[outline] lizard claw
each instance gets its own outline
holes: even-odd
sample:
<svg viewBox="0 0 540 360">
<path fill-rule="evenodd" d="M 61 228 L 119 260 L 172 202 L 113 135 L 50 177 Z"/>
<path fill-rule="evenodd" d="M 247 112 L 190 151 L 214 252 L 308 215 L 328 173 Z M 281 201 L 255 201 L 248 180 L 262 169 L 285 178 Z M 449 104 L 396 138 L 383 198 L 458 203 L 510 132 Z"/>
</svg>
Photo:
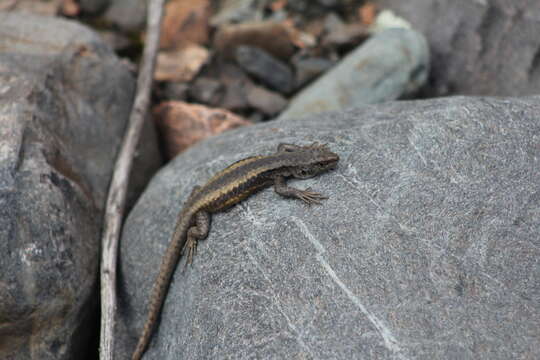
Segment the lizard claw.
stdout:
<svg viewBox="0 0 540 360">
<path fill-rule="evenodd" d="M 310 188 L 308 188 L 304 190 L 299 190 L 298 195 L 299 199 L 300 199 L 309 205 L 314 204 L 321 204 L 321 200 L 327 199 L 329 198 L 319 193 L 315 192 L 309 187 Z"/>
<path fill-rule="evenodd" d="M 189 239 L 186 245 L 187 251 L 187 259 L 185 265 L 186 268 L 188 265 L 192 265 L 193 261 L 193 258 L 196 254 L 197 244 L 197 240 Z"/>
</svg>

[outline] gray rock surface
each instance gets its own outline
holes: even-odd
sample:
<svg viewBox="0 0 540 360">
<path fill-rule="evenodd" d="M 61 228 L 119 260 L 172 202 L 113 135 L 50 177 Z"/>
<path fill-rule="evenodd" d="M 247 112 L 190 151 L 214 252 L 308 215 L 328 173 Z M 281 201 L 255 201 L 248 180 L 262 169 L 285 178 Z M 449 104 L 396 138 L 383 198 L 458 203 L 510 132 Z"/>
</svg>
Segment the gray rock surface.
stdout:
<svg viewBox="0 0 540 360">
<path fill-rule="evenodd" d="M 421 87 L 427 78 L 429 70 L 429 52 L 425 38 L 418 32 L 406 29 L 389 29 L 377 33 L 349 54 L 337 65 L 295 96 L 291 101 L 288 108 L 280 115 L 278 119 L 297 117 L 329 110 L 337 110 L 359 105 L 383 102 L 411 95 Z"/>
<path fill-rule="evenodd" d="M 501 0 L 484 0 L 480 1 L 460 0 L 447 1 L 433 0 L 379 0 L 380 8 L 389 8 L 412 23 L 415 28 L 426 35 L 432 52 L 432 71 L 426 95 L 437 96 L 451 94 L 500 95 L 510 96 L 536 94 L 540 93 L 540 0 L 530 0 L 509 1 Z"/>
<path fill-rule="evenodd" d="M 145 359 L 200 359 L 204 358 L 267 359 L 534 359 L 540 354 L 540 162 L 540 96 L 525 98 L 453 98 L 411 102 L 392 102 L 339 113 L 326 113 L 308 118 L 274 122 L 239 129 L 205 141 L 177 157 L 155 177 L 126 221 L 121 246 L 118 356 L 131 353 L 144 322 L 148 296 L 180 208 L 194 185 L 201 184 L 233 161 L 252 155 L 272 153 L 279 142 L 309 143 L 318 139 L 342 156 L 338 170 L 313 179 L 291 182 L 299 188 L 312 187 L 330 197 L 323 205 L 308 207 L 298 201 L 282 199 L 268 188 L 227 212 L 214 215 L 209 238 L 200 243 L 194 265 L 183 272 L 184 260 L 175 273 L 158 328 Z"/>
<path fill-rule="evenodd" d="M 74 22 L 52 18 L 0 12 L 0 310 L 0 359 L 84 359 L 91 345 L 90 339 L 97 336 L 98 272 L 102 211 L 114 161 L 129 113 L 136 83 L 129 70 L 100 39 L 95 33 Z M 138 177 L 148 177 L 148 171 L 138 166 Z M 140 150 L 141 159 L 147 158 L 149 144 Z"/>
</svg>

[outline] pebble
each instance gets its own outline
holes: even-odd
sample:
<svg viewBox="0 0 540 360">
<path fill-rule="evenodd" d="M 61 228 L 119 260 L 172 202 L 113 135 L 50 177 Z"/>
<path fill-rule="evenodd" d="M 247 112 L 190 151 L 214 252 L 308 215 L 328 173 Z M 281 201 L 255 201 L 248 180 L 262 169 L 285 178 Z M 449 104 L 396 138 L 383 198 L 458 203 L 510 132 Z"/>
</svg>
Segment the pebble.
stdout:
<svg viewBox="0 0 540 360">
<path fill-rule="evenodd" d="M 225 90 L 223 85 L 217 80 L 213 78 L 205 77 L 198 77 L 189 88 L 189 96 L 196 102 L 205 104 L 213 106 L 217 106 L 221 101 L 224 95 Z"/>
<path fill-rule="evenodd" d="M 235 56 L 237 63 L 249 74 L 258 80 L 272 88 L 282 93 L 287 94 L 292 90 L 294 83 L 294 79 L 292 71 L 287 65 L 261 49 L 255 47 L 245 46 L 239 46 L 236 51 Z"/>
<path fill-rule="evenodd" d="M 335 63 L 332 61 L 325 58 L 317 57 L 302 57 L 297 59 L 293 59 L 293 63 L 295 68 L 295 88 L 299 88 L 303 86 L 312 80 L 332 67 Z"/>
<path fill-rule="evenodd" d="M 263 87 L 254 85 L 250 87 L 247 91 L 247 98 L 249 105 L 263 113 L 268 116 L 274 116 L 281 111 L 287 106 L 288 102 L 283 96 L 276 92 L 271 91 Z"/>
</svg>

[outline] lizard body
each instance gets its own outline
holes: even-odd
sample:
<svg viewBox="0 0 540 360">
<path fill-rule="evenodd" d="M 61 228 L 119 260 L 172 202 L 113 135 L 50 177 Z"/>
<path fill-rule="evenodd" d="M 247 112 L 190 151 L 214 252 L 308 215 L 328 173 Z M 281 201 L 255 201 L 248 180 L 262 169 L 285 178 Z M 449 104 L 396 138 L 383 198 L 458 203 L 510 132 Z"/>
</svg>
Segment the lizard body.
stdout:
<svg viewBox="0 0 540 360">
<path fill-rule="evenodd" d="M 236 162 L 215 175 L 202 187 L 195 187 L 178 216 L 177 222 L 168 248 L 164 256 L 151 294 L 147 320 L 131 360 L 140 360 L 149 342 L 163 304 L 175 267 L 184 251 L 188 251 L 188 258 L 186 263 L 191 263 L 198 241 L 206 238 L 210 227 L 210 214 L 216 212 L 224 210 L 238 203 L 260 189 L 273 185 L 275 192 L 282 196 L 287 197 L 297 198 L 309 204 L 318 203 L 326 197 L 309 189 L 301 190 L 287 186 L 285 179 L 290 177 L 302 179 L 310 178 L 319 174 L 335 168 L 339 159 L 338 155 L 330 151 L 326 146 L 315 143 L 307 146 L 300 146 L 289 144 L 279 144 L 277 153 L 265 156 L 254 156 Z"/>
</svg>

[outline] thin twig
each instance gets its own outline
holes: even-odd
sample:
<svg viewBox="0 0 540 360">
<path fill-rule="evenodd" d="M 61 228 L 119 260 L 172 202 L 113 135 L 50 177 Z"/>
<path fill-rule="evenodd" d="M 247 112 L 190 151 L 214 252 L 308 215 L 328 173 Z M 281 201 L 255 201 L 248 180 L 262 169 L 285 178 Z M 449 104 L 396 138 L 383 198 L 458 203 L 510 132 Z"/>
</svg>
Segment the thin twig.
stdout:
<svg viewBox="0 0 540 360">
<path fill-rule="evenodd" d="M 116 294 L 116 276 L 117 258 L 119 237 L 123 218 L 128 181 L 136 145 L 137 145 L 149 103 L 157 49 L 159 45 L 159 36 L 164 0 L 151 0 L 148 5 L 147 24 L 147 37 L 137 83 L 137 91 L 130 117 L 128 127 L 116 162 L 107 200 L 102 237 L 102 251 L 100 279 L 101 283 L 101 323 L 100 360 L 113 360 L 115 317 L 117 305 Z"/>
</svg>

